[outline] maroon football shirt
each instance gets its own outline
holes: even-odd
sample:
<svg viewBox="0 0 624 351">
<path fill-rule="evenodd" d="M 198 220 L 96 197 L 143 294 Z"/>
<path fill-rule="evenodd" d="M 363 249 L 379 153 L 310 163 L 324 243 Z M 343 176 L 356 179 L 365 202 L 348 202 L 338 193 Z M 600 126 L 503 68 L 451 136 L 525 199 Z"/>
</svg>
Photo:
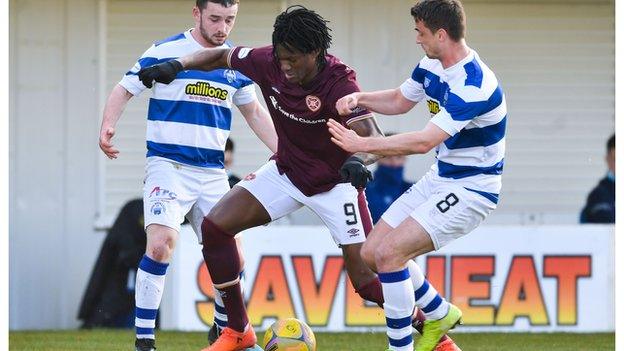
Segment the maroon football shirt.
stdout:
<svg viewBox="0 0 624 351">
<path fill-rule="evenodd" d="M 327 120 L 331 118 L 339 121 L 345 125 L 348 121 L 370 114 L 369 110 L 359 109 L 349 116 L 340 116 L 335 107 L 336 101 L 343 96 L 360 90 L 356 80 L 355 72 L 331 54 L 326 56 L 327 63 L 319 73 L 305 87 L 288 82 L 272 52 L 272 46 L 257 48 L 236 47 L 230 51 L 228 58 L 229 66 L 247 76 L 260 86 L 279 139 L 277 153 L 274 157 L 280 174 L 286 174 L 292 183 L 305 195 L 309 196 L 328 191 L 342 180 L 338 170 L 350 155 L 332 142 L 326 124 Z"/>
</svg>

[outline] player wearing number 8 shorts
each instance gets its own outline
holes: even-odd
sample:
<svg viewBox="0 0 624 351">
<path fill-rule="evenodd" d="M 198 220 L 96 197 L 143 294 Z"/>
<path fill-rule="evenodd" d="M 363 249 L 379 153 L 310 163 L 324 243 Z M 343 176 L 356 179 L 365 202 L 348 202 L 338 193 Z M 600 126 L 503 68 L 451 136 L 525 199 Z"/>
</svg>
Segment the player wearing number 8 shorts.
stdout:
<svg viewBox="0 0 624 351">
<path fill-rule="evenodd" d="M 423 177 L 392 204 L 372 231 L 363 247 L 362 256 L 372 269 L 378 272 L 383 288 L 389 349 L 402 351 L 414 349 L 408 319 L 415 305 L 423 310 L 428 319 L 424 326 L 423 336 L 415 347 L 416 351 L 431 351 L 441 336 L 461 321 L 461 310 L 444 300 L 424 278 L 421 271 L 411 263 L 413 258 L 438 249 L 475 229 L 497 205 L 505 154 L 506 106 L 505 97 L 495 75 L 465 42 L 465 14 L 460 0 L 421 0 L 410 9 L 415 22 L 416 38 L 426 55 L 418 64 L 410 77 L 397 89 L 370 92 L 356 92 L 345 96 L 338 100 L 336 107 L 340 114 L 346 114 L 356 108 L 364 108 L 387 115 L 406 113 L 422 100 L 426 100 L 432 117 L 423 130 L 386 137 L 361 137 L 332 121 L 327 121 L 334 143 L 350 152 L 367 152 L 385 156 L 427 153 L 435 147 L 437 161 Z"/>
</svg>

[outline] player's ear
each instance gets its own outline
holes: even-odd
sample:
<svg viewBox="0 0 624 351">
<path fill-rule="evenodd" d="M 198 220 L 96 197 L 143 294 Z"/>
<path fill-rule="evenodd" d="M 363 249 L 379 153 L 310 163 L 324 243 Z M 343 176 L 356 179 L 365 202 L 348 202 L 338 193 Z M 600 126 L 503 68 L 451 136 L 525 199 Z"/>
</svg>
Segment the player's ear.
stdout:
<svg viewBox="0 0 624 351">
<path fill-rule="evenodd" d="M 319 56 L 321 51 L 320 49 L 317 49 L 312 52 L 312 53 L 315 58 Z"/>
<path fill-rule="evenodd" d="M 436 31 L 435 35 L 438 41 L 440 42 L 444 41 L 448 38 L 448 34 L 445 29 L 444 29 L 441 28 Z"/>
<path fill-rule="evenodd" d="M 199 23 L 201 22 L 201 10 L 196 6 L 194 6 L 192 12 L 193 17 L 195 21 L 197 27 L 199 27 Z"/>
</svg>

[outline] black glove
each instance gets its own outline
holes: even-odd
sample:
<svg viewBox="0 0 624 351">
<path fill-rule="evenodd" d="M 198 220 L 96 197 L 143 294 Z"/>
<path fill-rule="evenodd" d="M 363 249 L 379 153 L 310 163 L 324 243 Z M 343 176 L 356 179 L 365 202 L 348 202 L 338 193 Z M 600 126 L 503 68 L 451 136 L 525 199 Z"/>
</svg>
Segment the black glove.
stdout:
<svg viewBox="0 0 624 351">
<path fill-rule="evenodd" d="M 154 81 L 165 84 L 171 83 L 175 78 L 178 73 L 183 70 L 183 66 L 178 60 L 173 59 L 166 62 L 150 66 L 146 68 L 142 68 L 138 74 L 140 81 L 148 88 L 152 88 L 153 82 Z"/>
<path fill-rule="evenodd" d="M 340 170 L 341 175 L 343 180 L 350 182 L 356 189 L 365 188 L 367 182 L 373 179 L 371 172 L 367 168 L 364 164 L 363 160 L 355 156 L 350 156 L 345 162 L 342 166 Z"/>
</svg>

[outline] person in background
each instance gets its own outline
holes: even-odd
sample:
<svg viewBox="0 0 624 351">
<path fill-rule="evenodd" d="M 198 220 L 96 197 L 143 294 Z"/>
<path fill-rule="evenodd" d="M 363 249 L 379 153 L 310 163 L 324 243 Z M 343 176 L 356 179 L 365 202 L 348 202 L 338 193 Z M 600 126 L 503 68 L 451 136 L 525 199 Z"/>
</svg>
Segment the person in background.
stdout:
<svg viewBox="0 0 624 351">
<path fill-rule="evenodd" d="M 226 142 L 224 154 L 224 167 L 228 176 L 228 180 L 230 188 L 231 188 L 242 179 L 232 172 L 231 169 L 233 162 L 234 151 L 235 145 L 231 138 L 227 138 Z"/>
<path fill-rule="evenodd" d="M 580 221 L 582 223 L 615 223 L 615 137 L 615 133 L 607 140 L 607 149 L 606 160 L 608 168 L 607 174 L 589 194 L 585 206 L 582 211 Z"/>
<path fill-rule="evenodd" d="M 123 207 L 108 232 L 102 245 L 83 296 L 81 305 L 79 310 L 78 319 L 83 321 L 81 328 L 103 327 L 108 328 L 126 328 L 134 326 L 135 276 L 145 249 L 146 239 L 144 228 L 143 200 L 138 198 L 129 201 Z"/>
<path fill-rule="evenodd" d="M 367 200 L 373 223 L 377 223 L 381 216 L 397 198 L 398 198 L 414 183 L 406 181 L 403 177 L 406 159 L 404 155 L 398 155 L 381 158 L 377 163 L 377 167 L 373 175 L 373 180 L 368 183 L 365 191 Z M 394 135 L 394 133 L 386 133 L 386 136 Z"/>
</svg>

